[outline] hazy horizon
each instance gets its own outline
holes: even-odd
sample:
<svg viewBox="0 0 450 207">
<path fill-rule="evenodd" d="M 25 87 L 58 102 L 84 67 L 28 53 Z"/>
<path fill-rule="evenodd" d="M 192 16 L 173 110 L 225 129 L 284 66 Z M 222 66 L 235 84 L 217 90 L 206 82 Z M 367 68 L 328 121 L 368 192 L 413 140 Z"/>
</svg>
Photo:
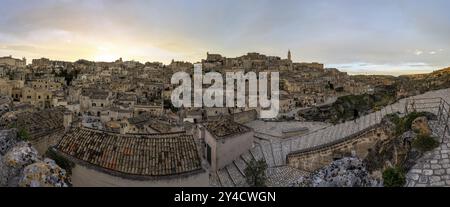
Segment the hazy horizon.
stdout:
<svg viewBox="0 0 450 207">
<path fill-rule="evenodd" d="M 293 62 L 323 62 L 326 67 L 335 68 L 354 74 L 380 74 L 395 75 L 430 72 L 450 66 L 450 14 L 446 11 L 450 6 L 450 1 L 441 0 L 423 1 L 418 0 L 338 1 L 334 0 L 314 1 L 305 0 L 301 1 L 225 1 L 217 2 L 202 0 L 145 1 L 135 0 L 128 1 L 108 0 L 50 0 L 36 1 L 14 0 L 0 0 L 2 17 L 0 17 L 0 56 L 11 55 L 17 58 L 25 57 L 29 60 L 44 57 L 57 60 L 75 61 L 81 58 L 96 61 L 112 61 L 118 59 L 168 63 L 172 60 L 195 62 L 205 58 L 207 52 L 221 54 L 227 57 L 235 57 L 254 52 L 286 58 L 287 51 L 291 49 Z"/>
</svg>

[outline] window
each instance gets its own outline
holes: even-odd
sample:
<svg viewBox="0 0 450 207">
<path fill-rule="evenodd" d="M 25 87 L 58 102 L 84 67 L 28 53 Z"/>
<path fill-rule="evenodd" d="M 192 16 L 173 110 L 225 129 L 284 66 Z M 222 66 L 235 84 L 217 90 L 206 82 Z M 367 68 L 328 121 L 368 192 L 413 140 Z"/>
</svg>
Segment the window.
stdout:
<svg viewBox="0 0 450 207">
<path fill-rule="evenodd" d="M 211 148 L 207 143 L 206 145 L 206 149 L 207 153 L 206 154 L 208 163 L 211 164 Z"/>
</svg>

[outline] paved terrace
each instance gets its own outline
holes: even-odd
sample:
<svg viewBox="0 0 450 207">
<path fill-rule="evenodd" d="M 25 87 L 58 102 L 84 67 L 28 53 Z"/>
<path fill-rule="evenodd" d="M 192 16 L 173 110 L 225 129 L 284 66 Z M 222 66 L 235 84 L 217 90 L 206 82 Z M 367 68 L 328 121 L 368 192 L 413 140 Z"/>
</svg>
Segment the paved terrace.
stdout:
<svg viewBox="0 0 450 207">
<path fill-rule="evenodd" d="M 432 121 L 430 123 L 433 134 L 434 137 L 439 137 L 441 142 L 440 146 L 436 148 L 429 152 L 425 153 L 423 157 L 421 157 L 407 174 L 406 177 L 406 186 L 411 187 L 437 187 L 450 186 L 450 132 L 443 133 L 445 129 L 443 123 L 439 124 L 438 121 Z M 450 120 L 447 120 L 449 123 L 450 125 Z M 444 133 L 444 137 L 442 136 Z"/>
<path fill-rule="evenodd" d="M 405 105 L 408 99 L 416 99 L 441 97 L 450 103 L 450 89 L 444 89 L 429 92 L 409 98 L 402 99 L 395 103 L 387 106 L 378 111 L 372 113 L 361 117 L 355 121 L 351 121 L 327 127 L 304 136 L 294 137 L 280 141 L 276 141 L 269 143 L 258 143 L 251 149 L 247 152 L 243 154 L 236 160 L 232 163 L 216 172 L 217 177 L 211 176 L 210 182 L 212 186 L 222 186 L 226 187 L 241 186 L 246 186 L 244 171 L 249 161 L 253 159 L 264 159 L 270 168 L 276 168 L 286 166 L 286 158 L 288 154 L 292 152 L 307 151 L 338 143 L 346 139 L 363 130 L 365 130 L 380 124 L 383 117 L 388 114 L 395 113 L 405 113 Z M 274 181 L 269 174 L 269 179 L 273 183 L 285 183 L 285 179 L 292 179 L 288 177 L 278 177 L 279 181 Z M 286 175 L 293 175 L 300 174 L 294 169 L 286 169 L 289 171 Z M 437 113 L 437 109 L 429 109 L 430 112 Z M 443 151 L 448 154 L 448 149 Z M 450 172 L 446 172 L 450 175 Z"/>
</svg>

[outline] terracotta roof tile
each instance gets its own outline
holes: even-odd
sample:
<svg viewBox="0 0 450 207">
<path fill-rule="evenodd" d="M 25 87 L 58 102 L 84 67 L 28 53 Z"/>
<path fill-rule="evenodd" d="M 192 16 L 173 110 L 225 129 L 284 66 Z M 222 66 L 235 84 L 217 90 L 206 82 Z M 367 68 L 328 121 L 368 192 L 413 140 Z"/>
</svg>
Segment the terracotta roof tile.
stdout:
<svg viewBox="0 0 450 207">
<path fill-rule="evenodd" d="M 201 161 L 198 155 L 194 139 L 191 135 L 184 133 L 146 134 L 137 134 L 123 135 L 115 133 L 105 132 L 84 128 L 76 128 L 65 134 L 56 147 L 58 151 L 75 158 L 97 166 L 122 173 L 134 175 L 153 176 L 162 176 L 187 173 L 201 169 Z"/>
</svg>

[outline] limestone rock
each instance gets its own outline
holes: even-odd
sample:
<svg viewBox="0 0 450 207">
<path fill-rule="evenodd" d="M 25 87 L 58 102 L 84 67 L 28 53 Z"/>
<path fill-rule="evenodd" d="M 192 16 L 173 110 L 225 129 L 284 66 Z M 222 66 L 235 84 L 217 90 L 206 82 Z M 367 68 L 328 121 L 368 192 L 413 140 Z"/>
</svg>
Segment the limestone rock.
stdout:
<svg viewBox="0 0 450 207">
<path fill-rule="evenodd" d="M 60 187 L 66 187 L 71 186 L 70 179 L 65 170 L 61 168 L 52 160 L 46 158 L 43 162 L 36 149 L 28 142 L 18 142 L 16 129 L 11 129 L 9 130 L 0 130 L 0 187 L 8 186 L 9 187 L 25 186 L 33 187 L 38 186 L 45 187 L 49 186 Z"/>
<path fill-rule="evenodd" d="M 431 135 L 431 131 L 430 127 L 428 123 L 428 119 L 424 116 L 420 117 L 419 117 L 415 119 L 414 119 L 411 125 L 411 129 L 414 131 L 416 131 L 420 134 L 427 135 Z"/>
<path fill-rule="evenodd" d="M 8 151 L 4 157 L 4 161 L 6 165 L 12 168 L 19 169 L 20 169 L 32 163 L 37 161 L 39 158 L 37 150 L 33 147 L 31 145 L 29 142 L 20 142 L 9 151 Z"/>
<path fill-rule="evenodd" d="M 19 180 L 19 176 L 22 171 L 24 167 L 32 163 L 36 162 L 39 158 L 37 151 L 32 147 L 30 143 L 26 142 L 20 142 L 13 147 L 3 156 L 0 155 L 0 186 L 8 186 L 13 187 L 17 186 L 18 180 Z"/>
<path fill-rule="evenodd" d="M 11 129 L 7 130 L 1 130 L 0 133 L 0 155 L 5 155 L 8 150 L 14 146 L 17 142 L 18 141 L 17 136 L 17 130 L 15 129 Z"/>
<path fill-rule="evenodd" d="M 47 158 L 43 161 L 39 161 L 25 167 L 23 171 L 19 182 L 19 186 L 24 187 L 68 187 L 71 185 L 70 180 L 65 170 L 61 168 L 52 160 Z"/>
<path fill-rule="evenodd" d="M 8 168 L 4 165 L 3 158 L 3 157 L 4 156 L 0 155 L 0 187 L 7 186 L 8 180 L 8 172 L 10 172 L 6 169 Z"/>
<path fill-rule="evenodd" d="M 308 177 L 300 177 L 298 181 L 298 186 L 319 187 L 364 187 L 371 186 L 369 187 L 381 186 L 380 182 L 370 177 L 368 172 L 365 167 L 364 163 L 360 159 L 353 157 L 346 157 L 339 160 L 334 161 L 329 165 L 318 170 L 314 172 Z"/>
<path fill-rule="evenodd" d="M 410 130 L 405 132 L 400 136 L 401 140 L 404 140 L 402 141 L 410 143 L 417 137 L 417 133 L 413 132 L 415 131 Z"/>
</svg>

